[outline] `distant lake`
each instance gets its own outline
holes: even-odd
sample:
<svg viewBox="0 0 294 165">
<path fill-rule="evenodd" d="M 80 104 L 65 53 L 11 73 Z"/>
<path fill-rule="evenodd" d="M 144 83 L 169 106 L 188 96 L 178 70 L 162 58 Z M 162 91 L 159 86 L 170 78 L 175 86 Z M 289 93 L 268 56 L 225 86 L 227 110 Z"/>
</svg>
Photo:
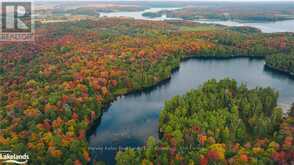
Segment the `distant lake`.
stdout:
<svg viewBox="0 0 294 165">
<path fill-rule="evenodd" d="M 294 32 L 294 20 L 280 21 L 274 22 L 270 22 L 250 23 L 241 23 L 233 21 L 221 21 L 201 20 L 194 20 L 194 22 L 206 23 L 217 24 L 228 26 L 249 26 L 254 27 L 259 29 L 263 32 L 265 33 L 286 32 Z M 168 20 L 182 20 L 178 18 L 167 18 L 165 14 L 161 17 L 155 18 L 148 18 L 141 15 L 145 12 L 156 12 L 164 10 L 172 10 L 181 9 L 179 8 L 151 8 L 143 11 L 127 12 L 116 12 L 100 13 L 101 18 L 102 17 L 128 17 L 136 19 L 149 20 L 159 21 Z"/>
<path fill-rule="evenodd" d="M 249 88 L 255 88 L 256 86 L 267 87 L 271 87 L 280 92 L 279 105 L 285 109 L 289 108 L 294 99 L 294 80 L 285 75 L 265 70 L 264 67 L 265 61 L 261 60 L 245 58 L 238 58 L 236 59 L 217 60 L 209 59 L 191 59 L 181 62 L 179 70 L 173 73 L 170 80 L 161 84 L 154 88 L 146 91 L 121 97 L 114 101 L 103 115 L 100 122 L 89 138 L 89 144 L 92 160 L 101 160 L 111 165 L 115 163 L 114 157 L 118 147 L 135 147 L 142 146 L 148 137 L 151 136 L 158 138 L 158 122 L 160 110 L 163 108 L 165 101 L 176 95 L 183 95 L 188 91 L 196 88 L 208 80 L 215 78 L 215 79 L 232 78 L 237 80 L 239 84 L 243 83 L 247 84 Z"/>
<path fill-rule="evenodd" d="M 250 23 L 241 23 L 233 21 L 218 21 L 200 20 L 195 20 L 195 22 L 213 24 L 218 24 L 228 26 L 247 26 L 254 27 L 260 29 L 262 32 L 266 33 L 285 32 L 294 32 L 294 20 L 281 21 L 273 22 L 268 22 Z"/>
<path fill-rule="evenodd" d="M 101 17 L 127 17 L 136 19 L 149 20 L 159 21 L 168 20 L 177 20 L 174 18 L 167 18 L 166 15 L 164 15 L 161 17 L 154 18 L 150 18 L 142 16 L 143 13 L 148 12 L 158 12 L 164 10 L 172 10 L 181 9 L 179 8 L 151 8 L 143 11 L 139 11 L 121 12 L 103 12 L 99 13 Z"/>
</svg>

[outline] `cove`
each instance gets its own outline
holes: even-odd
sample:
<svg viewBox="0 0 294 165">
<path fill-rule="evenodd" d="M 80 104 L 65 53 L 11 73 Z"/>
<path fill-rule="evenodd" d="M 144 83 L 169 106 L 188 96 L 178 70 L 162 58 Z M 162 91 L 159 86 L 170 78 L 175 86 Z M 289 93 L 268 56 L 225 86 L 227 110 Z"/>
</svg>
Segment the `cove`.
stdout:
<svg viewBox="0 0 294 165">
<path fill-rule="evenodd" d="M 250 88 L 254 88 L 257 86 L 266 87 L 270 86 L 280 92 L 279 105 L 285 109 L 289 108 L 294 99 L 294 80 L 288 76 L 283 74 L 265 69 L 264 60 L 260 59 L 239 58 L 229 59 L 199 59 L 193 58 L 181 62 L 179 69 L 172 74 L 170 79 L 161 83 L 154 87 L 138 92 L 119 97 L 109 106 L 98 123 L 96 128 L 91 132 L 88 138 L 92 160 L 103 161 L 109 164 L 115 164 L 115 154 L 118 148 L 129 147 L 137 147 L 142 146 L 149 136 L 153 136 L 158 138 L 158 120 L 160 112 L 164 105 L 165 100 L 169 99 L 176 95 L 181 95 L 190 90 L 198 87 L 209 79 L 218 79 L 229 78 L 236 79 L 240 83 L 245 83 Z"/>
</svg>

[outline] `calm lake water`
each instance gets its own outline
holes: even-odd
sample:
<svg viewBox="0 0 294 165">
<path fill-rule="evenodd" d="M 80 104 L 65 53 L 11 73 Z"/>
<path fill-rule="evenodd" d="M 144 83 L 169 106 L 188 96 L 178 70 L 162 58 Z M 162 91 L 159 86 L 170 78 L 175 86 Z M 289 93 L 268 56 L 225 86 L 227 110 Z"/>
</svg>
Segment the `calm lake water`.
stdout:
<svg viewBox="0 0 294 165">
<path fill-rule="evenodd" d="M 166 15 L 164 15 L 161 17 L 154 18 L 150 18 L 142 16 L 143 13 L 148 12 L 158 12 L 164 10 L 172 10 L 181 9 L 179 8 L 151 8 L 143 11 L 125 12 L 110 12 L 102 13 L 104 12 L 99 13 L 101 17 L 128 17 L 136 19 L 149 20 L 159 21 L 168 20 L 178 20 L 175 18 L 167 18 Z"/>
<path fill-rule="evenodd" d="M 129 147 L 141 147 L 150 135 L 158 138 L 158 120 L 160 111 L 164 105 L 164 101 L 169 99 L 176 95 L 181 95 L 192 89 L 196 88 L 208 80 L 213 78 L 217 79 L 230 78 L 236 79 L 240 83 L 246 83 L 250 89 L 259 86 L 265 87 L 269 86 L 280 92 L 279 105 L 285 110 L 289 108 L 294 99 L 294 80 L 285 75 L 270 71 L 264 70 L 264 60 L 251 59 L 245 58 L 239 58 L 237 59 L 222 60 L 202 59 L 192 59 L 182 62 L 179 70 L 173 73 L 170 80 L 150 90 L 121 97 L 114 101 L 103 115 L 97 127 L 89 137 L 89 143 L 92 160 L 104 161 L 108 164 L 115 164 L 114 156 L 118 148 Z M 219 24 L 229 26 L 249 26 L 259 28 L 265 33 L 284 32 L 294 32 L 294 20 L 265 23 L 241 23 L 230 21 L 220 21 L 198 20 L 195 22 Z M 147 18 L 141 15 L 145 12 L 155 12 L 163 10 L 174 10 L 179 8 L 152 8 L 144 11 L 134 12 L 124 12 L 100 13 L 101 16 L 110 17 L 129 17 L 137 19 L 160 21 L 165 20 L 174 20 L 177 18 L 167 18 L 165 15 L 158 18 Z"/>
<path fill-rule="evenodd" d="M 228 26 L 249 26 L 254 27 L 259 29 L 263 32 L 265 33 L 286 32 L 294 32 L 294 20 L 281 21 L 273 22 L 250 23 L 242 23 L 231 21 L 220 21 L 200 20 L 195 20 L 194 22 L 206 23 L 213 24 L 218 24 Z M 128 12 L 116 12 L 104 13 L 100 13 L 100 16 L 111 17 L 128 17 L 136 19 L 151 20 L 157 21 L 168 20 L 181 20 L 177 18 L 167 18 L 165 14 L 161 17 L 155 18 L 148 18 L 141 15 L 145 12 L 157 12 L 163 10 L 172 10 L 181 9 L 179 8 L 151 8 L 144 11 Z"/>
<path fill-rule="evenodd" d="M 192 59 L 182 62 L 178 71 L 173 73 L 170 80 L 150 90 L 135 94 L 131 94 L 126 96 L 121 97 L 114 101 L 108 109 L 103 115 L 99 125 L 89 138 L 90 151 L 92 155 L 92 159 L 105 161 L 108 164 L 114 164 L 115 151 L 119 147 L 133 147 L 142 146 L 148 137 L 151 136 L 158 138 L 158 120 L 160 111 L 164 105 L 165 100 L 169 99 L 176 95 L 181 95 L 192 89 L 196 88 L 208 80 L 213 78 L 217 79 L 230 78 L 236 79 L 240 83 L 246 83 L 250 89 L 259 86 L 265 87 L 269 86 L 280 92 L 279 105 L 285 109 L 289 108 L 290 104 L 294 101 L 294 80 L 285 75 L 265 70 L 264 67 L 265 62 L 262 60 L 243 58 L 238 58 L 236 59 L 217 60 L 209 59 Z"/>
<path fill-rule="evenodd" d="M 280 21 L 274 22 L 270 22 L 252 23 L 242 23 L 231 21 L 218 21 L 200 20 L 195 21 L 195 22 L 211 24 L 218 24 L 228 26 L 247 26 L 254 27 L 260 29 L 262 32 L 266 33 L 285 32 L 294 32 L 294 20 Z"/>
</svg>

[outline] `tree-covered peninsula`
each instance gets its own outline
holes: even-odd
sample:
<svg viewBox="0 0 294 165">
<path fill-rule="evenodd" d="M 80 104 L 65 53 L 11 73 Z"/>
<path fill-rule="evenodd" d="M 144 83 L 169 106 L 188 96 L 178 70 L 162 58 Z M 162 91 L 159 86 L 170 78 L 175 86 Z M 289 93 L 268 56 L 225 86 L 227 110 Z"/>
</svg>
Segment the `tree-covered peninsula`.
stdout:
<svg viewBox="0 0 294 165">
<path fill-rule="evenodd" d="M 233 80 L 226 79 L 220 81 L 212 80 L 208 81 L 198 89 L 193 90 L 182 96 L 177 96 L 166 102 L 159 119 L 159 130 L 161 137 L 158 143 L 152 136 L 148 140 L 144 149 L 138 150 L 129 149 L 118 152 L 116 159 L 118 165 L 153 164 L 171 164 L 180 165 L 185 164 L 194 165 L 198 164 L 202 165 L 213 164 L 232 164 L 236 165 L 245 164 L 258 165 L 281 164 L 289 164 L 293 163 L 294 150 L 293 145 L 294 132 L 293 127 L 294 118 L 293 113 L 293 108 L 286 117 L 283 117 L 282 111 L 277 105 L 278 93 L 270 88 L 262 88 L 248 89 L 245 84 L 239 85 Z"/>
</svg>

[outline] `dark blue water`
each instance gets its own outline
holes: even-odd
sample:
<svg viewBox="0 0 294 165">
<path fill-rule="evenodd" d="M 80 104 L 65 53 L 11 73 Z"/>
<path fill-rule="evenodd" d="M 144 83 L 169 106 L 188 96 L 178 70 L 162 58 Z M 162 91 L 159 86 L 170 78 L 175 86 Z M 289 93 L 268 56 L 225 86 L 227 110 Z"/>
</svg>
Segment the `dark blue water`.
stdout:
<svg viewBox="0 0 294 165">
<path fill-rule="evenodd" d="M 174 73 L 169 81 L 151 90 L 145 91 L 139 94 L 133 94 L 119 98 L 113 102 L 106 112 L 104 113 L 100 122 L 93 134 L 89 138 L 89 145 L 93 160 L 100 160 L 104 161 L 108 164 L 115 164 L 114 158 L 116 150 L 120 147 L 133 147 L 142 146 L 148 137 L 151 136 L 158 137 L 158 120 L 160 111 L 164 105 L 164 101 L 167 100 L 176 95 L 180 95 L 184 94 L 192 88 L 196 88 L 208 80 L 213 78 L 217 79 L 230 78 L 236 79 L 240 83 L 246 83 L 248 87 L 253 88 L 257 86 L 270 87 L 274 88 L 280 92 L 279 105 L 285 109 L 287 109 L 294 100 L 294 80 L 285 75 L 266 70 L 264 68 L 264 60 L 251 59 L 245 58 L 240 58 L 236 59 L 223 60 L 201 59 L 192 59 L 182 62 L 179 70 Z"/>
</svg>

